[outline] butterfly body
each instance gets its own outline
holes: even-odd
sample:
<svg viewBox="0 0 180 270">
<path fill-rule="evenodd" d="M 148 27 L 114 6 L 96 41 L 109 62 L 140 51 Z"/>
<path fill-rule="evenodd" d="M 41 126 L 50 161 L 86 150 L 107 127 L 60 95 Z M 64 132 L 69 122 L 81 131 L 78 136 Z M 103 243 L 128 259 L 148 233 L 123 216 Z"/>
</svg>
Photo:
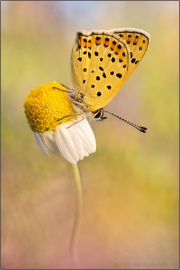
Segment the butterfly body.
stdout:
<svg viewBox="0 0 180 270">
<path fill-rule="evenodd" d="M 76 39 L 72 50 L 71 61 L 71 72 L 72 92 L 70 96 L 73 100 L 76 107 L 85 112 L 89 112 L 93 115 L 97 115 L 97 112 L 102 111 L 102 108 L 114 97 L 136 68 L 142 59 L 148 47 L 150 39 L 150 35 L 142 30 L 131 28 L 123 28 L 121 29 L 114 29 L 107 31 L 96 31 L 98 30 L 89 31 L 79 30 L 76 35 Z"/>
</svg>

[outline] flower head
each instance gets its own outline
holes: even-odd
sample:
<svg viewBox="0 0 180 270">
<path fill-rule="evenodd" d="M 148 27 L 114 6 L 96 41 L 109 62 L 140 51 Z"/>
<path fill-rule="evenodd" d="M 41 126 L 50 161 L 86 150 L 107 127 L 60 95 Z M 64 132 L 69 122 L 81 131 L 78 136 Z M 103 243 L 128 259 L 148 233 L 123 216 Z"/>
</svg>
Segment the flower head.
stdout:
<svg viewBox="0 0 180 270">
<path fill-rule="evenodd" d="M 65 157 L 69 162 L 74 164 L 96 150 L 96 143 L 94 135 L 88 122 L 83 114 L 79 115 L 73 106 L 72 100 L 67 96 L 68 89 L 64 86 L 56 82 L 51 82 L 51 83 L 39 86 L 38 88 L 32 89 L 31 93 L 26 97 L 24 105 L 26 117 L 30 127 L 34 133 L 35 139 L 38 146 L 43 154 L 49 155 L 47 150 L 49 150 L 56 155 Z"/>
</svg>

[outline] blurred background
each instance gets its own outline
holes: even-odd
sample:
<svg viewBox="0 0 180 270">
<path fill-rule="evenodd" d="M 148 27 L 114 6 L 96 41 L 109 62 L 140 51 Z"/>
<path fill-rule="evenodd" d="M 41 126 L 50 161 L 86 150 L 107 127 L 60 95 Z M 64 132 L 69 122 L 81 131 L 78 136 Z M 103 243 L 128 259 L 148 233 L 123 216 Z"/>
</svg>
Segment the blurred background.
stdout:
<svg viewBox="0 0 180 270">
<path fill-rule="evenodd" d="M 25 118 L 23 105 L 25 98 L 32 88 L 55 80 L 69 86 L 70 68 L 70 56 L 77 29 L 107 29 L 129 27 L 143 29 L 151 34 L 151 42 L 148 51 L 140 65 L 113 100 L 106 106 L 107 110 L 138 124 L 147 127 L 148 131 L 145 135 L 110 115 L 106 121 L 91 123 L 97 142 L 97 151 L 79 163 L 83 193 L 83 214 L 78 246 L 78 254 L 81 268 L 158 269 L 173 269 L 178 268 L 178 150 L 178 96 L 179 24 L 178 1 L 83 1 L 1 1 L 2 47 L 2 91 L 1 95 L 2 121 L 2 242 L 1 268 L 5 269 L 38 269 L 73 268 L 68 253 L 69 242 L 73 224 L 75 208 L 75 196 L 73 184 L 67 161 L 52 154 L 50 158 L 43 156 L 37 147 L 32 133 Z"/>
</svg>

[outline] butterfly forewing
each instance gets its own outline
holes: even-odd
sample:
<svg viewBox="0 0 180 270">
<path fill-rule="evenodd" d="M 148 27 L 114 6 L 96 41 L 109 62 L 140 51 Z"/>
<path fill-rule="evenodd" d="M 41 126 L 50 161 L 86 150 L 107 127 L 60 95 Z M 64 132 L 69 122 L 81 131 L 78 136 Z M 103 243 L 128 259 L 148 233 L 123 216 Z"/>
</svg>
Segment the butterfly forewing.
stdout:
<svg viewBox="0 0 180 270">
<path fill-rule="evenodd" d="M 150 40 L 150 35 L 146 32 L 142 30 L 133 28 L 124 28 L 120 29 L 117 29 L 111 30 L 112 32 L 113 33 L 119 37 L 124 41 L 126 42 L 130 52 L 130 58 L 128 72 L 124 82 L 126 81 L 136 68 L 141 61 L 145 54 L 149 44 Z"/>
<path fill-rule="evenodd" d="M 85 103 L 86 109 L 92 112 L 101 108 L 111 100 L 121 88 L 127 75 L 130 58 L 130 53 L 126 41 L 115 35 L 113 33 L 100 31 L 94 32 L 79 31 L 72 51 L 72 63 L 71 72 L 73 88 L 75 91 L 74 99 L 81 103 Z"/>
</svg>

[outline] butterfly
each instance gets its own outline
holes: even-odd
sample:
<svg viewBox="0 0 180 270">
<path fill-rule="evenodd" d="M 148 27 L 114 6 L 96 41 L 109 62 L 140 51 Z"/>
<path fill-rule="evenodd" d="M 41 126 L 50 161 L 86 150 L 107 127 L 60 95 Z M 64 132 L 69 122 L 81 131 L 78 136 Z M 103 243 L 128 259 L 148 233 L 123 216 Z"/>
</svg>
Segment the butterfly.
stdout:
<svg viewBox="0 0 180 270">
<path fill-rule="evenodd" d="M 90 112 L 94 118 L 104 120 L 103 108 L 117 93 L 140 63 L 145 54 L 150 42 L 150 35 L 146 32 L 142 30 L 134 28 L 121 28 L 119 29 L 114 29 L 106 31 L 104 30 L 97 30 L 89 31 L 81 30 L 77 31 L 76 37 L 71 56 L 71 73 L 72 91 L 69 95 L 76 107 L 84 112 Z"/>
</svg>

